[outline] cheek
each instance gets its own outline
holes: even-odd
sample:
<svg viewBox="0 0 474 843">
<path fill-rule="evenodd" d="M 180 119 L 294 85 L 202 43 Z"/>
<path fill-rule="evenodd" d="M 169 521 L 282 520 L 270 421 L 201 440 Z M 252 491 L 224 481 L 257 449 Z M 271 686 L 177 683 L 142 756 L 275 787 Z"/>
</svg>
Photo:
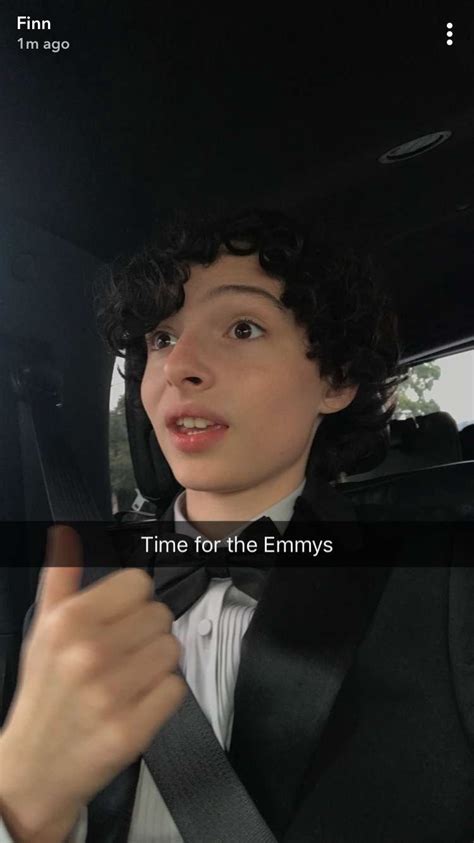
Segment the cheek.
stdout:
<svg viewBox="0 0 474 843">
<path fill-rule="evenodd" d="M 313 367 L 292 367 L 291 362 L 287 360 L 282 362 L 278 372 L 273 372 L 265 379 L 263 391 L 260 384 L 260 400 L 255 401 L 262 411 L 272 415 L 275 420 L 293 420 L 298 427 L 304 427 L 313 422 L 318 412 L 322 393 L 320 380 Z"/>
<path fill-rule="evenodd" d="M 292 455 L 295 450 L 299 452 L 307 443 L 313 429 L 317 413 L 317 403 L 314 396 L 315 384 L 307 379 L 303 384 L 299 378 L 291 379 L 285 374 L 267 380 L 262 389 L 262 381 L 252 391 L 246 390 L 247 399 L 244 406 L 248 409 L 246 418 L 242 425 L 241 434 L 245 431 L 251 448 L 257 442 L 259 452 L 262 458 L 271 454 L 275 456 L 286 454 Z"/>
</svg>

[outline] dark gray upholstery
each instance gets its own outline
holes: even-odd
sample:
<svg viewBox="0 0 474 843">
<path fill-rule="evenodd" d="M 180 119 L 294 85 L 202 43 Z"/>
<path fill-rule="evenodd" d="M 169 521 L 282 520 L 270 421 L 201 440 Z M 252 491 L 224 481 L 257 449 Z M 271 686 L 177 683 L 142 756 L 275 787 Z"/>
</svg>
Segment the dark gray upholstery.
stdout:
<svg viewBox="0 0 474 843">
<path fill-rule="evenodd" d="M 462 458 L 465 460 L 474 460 L 474 424 L 469 424 L 461 430 L 460 435 L 459 433 L 460 438 L 462 453 Z"/>
<path fill-rule="evenodd" d="M 350 474 L 347 478 L 350 482 L 375 478 L 382 476 L 393 475 L 403 472 L 414 471 L 432 466 L 454 463 L 463 460 L 460 438 L 456 423 L 447 412 L 438 412 L 401 421 L 392 421 L 390 425 L 390 449 L 384 461 L 367 472 Z"/>
<path fill-rule="evenodd" d="M 357 506 L 360 517 L 385 521 L 423 520 L 474 521 L 474 461 L 435 466 L 420 470 L 336 485 L 336 489 L 349 497 L 352 502 Z"/>
</svg>

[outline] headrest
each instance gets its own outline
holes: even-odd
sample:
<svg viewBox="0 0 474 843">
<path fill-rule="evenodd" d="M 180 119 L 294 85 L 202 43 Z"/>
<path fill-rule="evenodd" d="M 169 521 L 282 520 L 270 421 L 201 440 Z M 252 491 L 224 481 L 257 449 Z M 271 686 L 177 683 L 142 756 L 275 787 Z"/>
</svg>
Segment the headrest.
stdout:
<svg viewBox="0 0 474 843">
<path fill-rule="evenodd" d="M 460 439 L 463 457 L 464 460 L 474 460 L 474 424 L 469 424 L 461 430 L 459 435 Z"/>
<path fill-rule="evenodd" d="M 134 381 L 126 380 L 125 393 L 125 402 L 126 420 L 130 450 L 136 482 L 141 494 L 155 506 L 157 518 L 165 511 L 171 501 L 182 488 L 175 479 L 158 443 L 153 428 L 140 400 L 140 385 Z M 126 356 L 125 363 L 125 372 L 127 376 L 130 364 Z"/>
<path fill-rule="evenodd" d="M 372 467 L 370 471 L 353 473 L 348 478 L 349 482 L 422 469 L 431 466 L 449 464 L 463 459 L 459 435 L 455 420 L 446 412 L 436 412 L 431 414 L 403 420 L 395 420 L 390 423 L 390 442 L 388 454 L 379 465 Z"/>
<path fill-rule="evenodd" d="M 346 482 L 335 486 L 336 490 L 349 497 L 361 517 L 377 520 L 422 520 L 429 514 L 426 520 L 431 520 L 438 511 L 440 519 L 456 521 L 474 520 L 474 461 L 469 461 L 437 466 L 415 471 L 356 482 Z"/>
</svg>

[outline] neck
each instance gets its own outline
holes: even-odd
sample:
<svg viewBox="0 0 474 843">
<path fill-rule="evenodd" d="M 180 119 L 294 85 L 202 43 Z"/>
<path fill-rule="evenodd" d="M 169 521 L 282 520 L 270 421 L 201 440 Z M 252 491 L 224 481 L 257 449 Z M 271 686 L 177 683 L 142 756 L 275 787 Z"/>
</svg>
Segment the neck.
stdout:
<svg viewBox="0 0 474 843">
<path fill-rule="evenodd" d="M 187 489 L 185 497 L 185 514 L 188 521 L 203 535 L 209 538 L 222 538 L 235 530 L 238 523 L 246 523 L 285 498 L 299 487 L 305 476 L 296 476 L 285 483 L 265 482 L 251 489 L 233 490 L 215 492 Z"/>
</svg>

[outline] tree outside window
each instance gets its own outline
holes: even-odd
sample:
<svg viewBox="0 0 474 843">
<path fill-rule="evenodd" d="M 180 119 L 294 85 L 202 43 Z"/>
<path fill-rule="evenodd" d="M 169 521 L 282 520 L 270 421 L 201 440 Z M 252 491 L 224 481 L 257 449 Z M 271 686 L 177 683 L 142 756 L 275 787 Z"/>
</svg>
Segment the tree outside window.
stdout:
<svg viewBox="0 0 474 843">
<path fill-rule="evenodd" d="M 429 395 L 434 383 L 440 378 L 441 372 L 440 366 L 433 362 L 428 362 L 420 364 L 409 369 L 407 380 L 399 387 L 397 395 L 397 408 L 394 415 L 394 419 L 401 420 L 422 415 L 438 412 L 440 408 L 436 401 Z"/>
<path fill-rule="evenodd" d="M 113 494 L 113 512 L 131 510 L 133 502 L 137 495 L 137 486 L 133 470 L 128 440 L 125 412 L 125 396 L 121 395 L 116 405 L 109 415 L 109 454 L 111 485 Z"/>
</svg>

